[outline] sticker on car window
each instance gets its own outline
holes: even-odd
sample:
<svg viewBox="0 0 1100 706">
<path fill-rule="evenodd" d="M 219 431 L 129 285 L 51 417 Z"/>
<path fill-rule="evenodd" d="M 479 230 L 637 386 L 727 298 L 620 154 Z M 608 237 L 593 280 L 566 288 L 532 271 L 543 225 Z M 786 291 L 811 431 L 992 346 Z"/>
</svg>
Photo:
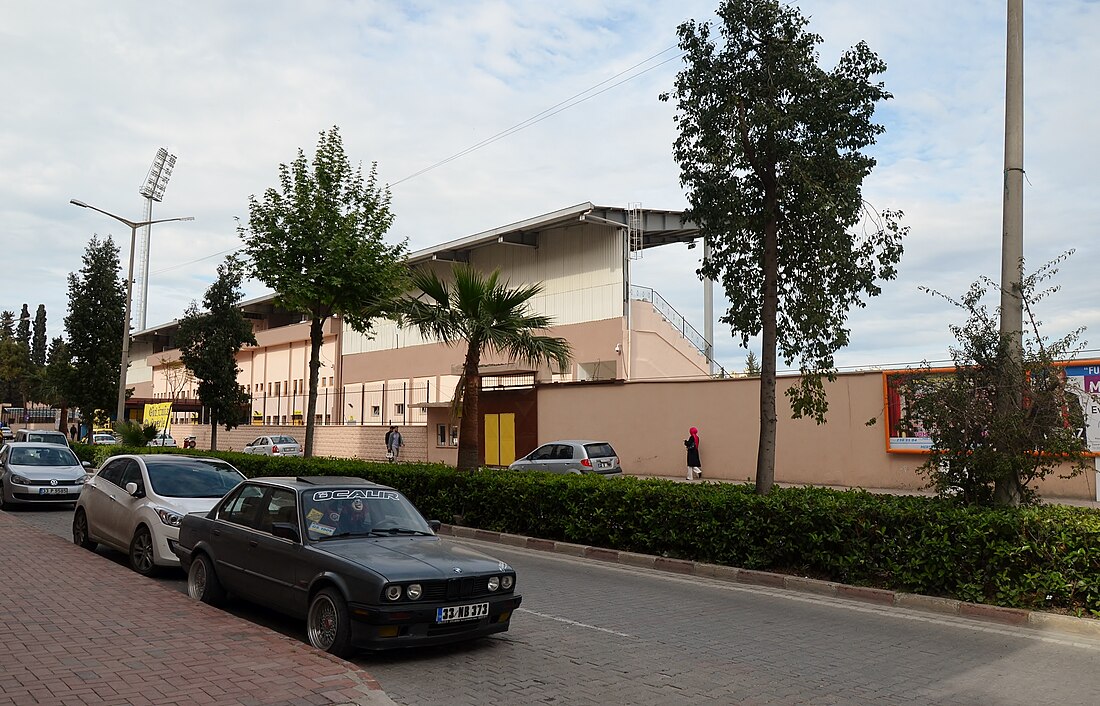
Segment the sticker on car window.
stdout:
<svg viewBox="0 0 1100 706">
<path fill-rule="evenodd" d="M 309 511 L 306 516 L 306 519 L 312 522 L 316 522 L 323 518 L 323 512 L 315 508 Z"/>
<path fill-rule="evenodd" d="M 374 499 L 397 500 L 401 496 L 396 491 L 355 489 L 338 489 L 334 490 L 322 490 L 314 493 L 313 500 L 318 501 L 324 501 L 336 499 Z"/>
<path fill-rule="evenodd" d="M 332 526 L 324 525 L 317 522 L 311 522 L 308 528 L 310 532 L 327 536 L 332 536 L 335 532 L 336 528 Z"/>
<path fill-rule="evenodd" d="M 331 512 L 329 515 L 329 520 L 333 522 L 338 522 L 340 518 L 340 514 L 336 512 Z"/>
</svg>

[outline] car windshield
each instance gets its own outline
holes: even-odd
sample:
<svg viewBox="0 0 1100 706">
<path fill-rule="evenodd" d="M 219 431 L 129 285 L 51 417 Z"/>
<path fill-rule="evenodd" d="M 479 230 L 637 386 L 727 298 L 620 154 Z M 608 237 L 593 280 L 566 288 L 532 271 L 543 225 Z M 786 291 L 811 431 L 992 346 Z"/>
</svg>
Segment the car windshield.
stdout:
<svg viewBox="0 0 1100 706">
<path fill-rule="evenodd" d="M 590 443 L 584 445 L 589 458 L 604 458 L 616 456 L 615 451 L 609 443 Z"/>
<path fill-rule="evenodd" d="M 80 466 L 80 463 L 72 452 L 67 448 L 41 447 L 31 448 L 13 448 L 11 452 L 9 462 L 14 465 L 45 467 L 72 466 Z"/>
<path fill-rule="evenodd" d="M 226 463 L 207 459 L 186 461 L 159 457 L 145 460 L 153 490 L 156 494 L 165 497 L 210 498 L 219 498 L 223 496 L 244 480 L 244 476 L 232 466 Z"/>
<path fill-rule="evenodd" d="M 360 488 L 350 489 L 340 489 L 308 490 L 303 493 L 302 511 L 309 541 L 321 541 L 343 537 L 364 536 L 433 535 L 432 531 L 414 506 L 399 492 L 387 489 Z"/>
<path fill-rule="evenodd" d="M 54 434 L 34 433 L 30 433 L 26 437 L 27 441 L 35 442 L 56 444 L 63 445 L 67 445 L 67 440 L 65 436 L 59 433 Z"/>
<path fill-rule="evenodd" d="M 297 442 L 292 437 L 286 436 L 275 436 L 271 438 L 273 444 L 296 444 Z"/>
</svg>

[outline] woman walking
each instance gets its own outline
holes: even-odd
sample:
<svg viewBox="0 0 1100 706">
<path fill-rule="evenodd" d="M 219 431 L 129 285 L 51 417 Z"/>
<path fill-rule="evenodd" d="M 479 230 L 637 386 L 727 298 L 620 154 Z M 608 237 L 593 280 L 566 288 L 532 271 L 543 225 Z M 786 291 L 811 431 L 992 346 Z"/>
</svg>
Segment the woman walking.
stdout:
<svg viewBox="0 0 1100 706">
<path fill-rule="evenodd" d="M 699 439 L 697 427 L 691 427 L 689 431 L 689 436 L 684 442 L 687 449 L 687 480 L 693 480 L 702 477 L 701 465 L 699 455 Z"/>
</svg>

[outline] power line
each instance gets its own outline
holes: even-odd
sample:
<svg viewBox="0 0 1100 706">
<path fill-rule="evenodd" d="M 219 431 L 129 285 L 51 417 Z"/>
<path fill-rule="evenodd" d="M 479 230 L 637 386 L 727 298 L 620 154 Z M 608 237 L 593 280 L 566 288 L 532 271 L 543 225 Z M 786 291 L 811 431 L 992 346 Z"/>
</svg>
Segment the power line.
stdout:
<svg viewBox="0 0 1100 706">
<path fill-rule="evenodd" d="M 676 49 L 678 45 L 672 45 L 608 78 L 538 113 L 531 117 L 450 156 L 388 185 L 391 188 L 453 161 L 481 148 L 513 134 L 639 77 L 665 64 L 683 57 L 683 53 L 660 62 L 596 92 L 591 92 L 646 64 L 671 50 Z M 223 251 L 161 269 L 150 274 L 159 274 L 180 268 L 238 250 L 234 249 Z"/>
<path fill-rule="evenodd" d="M 388 185 L 392 187 L 453 161 L 474 151 L 529 127 L 616 87 L 641 76 L 669 62 L 682 58 L 682 54 L 669 58 L 594 93 L 592 91 L 645 64 L 677 47 L 673 45 L 601 82 L 564 100 L 521 122 L 448 157 L 411 174 Z"/>
</svg>

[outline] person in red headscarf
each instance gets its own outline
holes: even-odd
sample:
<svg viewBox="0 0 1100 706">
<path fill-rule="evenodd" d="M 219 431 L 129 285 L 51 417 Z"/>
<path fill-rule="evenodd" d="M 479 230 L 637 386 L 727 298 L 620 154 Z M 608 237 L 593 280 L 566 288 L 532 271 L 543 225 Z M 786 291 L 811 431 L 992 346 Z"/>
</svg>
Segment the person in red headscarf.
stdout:
<svg viewBox="0 0 1100 706">
<path fill-rule="evenodd" d="M 697 427 L 691 427 L 689 431 L 689 436 L 684 442 L 687 452 L 687 480 L 694 480 L 702 477 L 701 464 L 699 454 L 699 439 Z"/>
</svg>

